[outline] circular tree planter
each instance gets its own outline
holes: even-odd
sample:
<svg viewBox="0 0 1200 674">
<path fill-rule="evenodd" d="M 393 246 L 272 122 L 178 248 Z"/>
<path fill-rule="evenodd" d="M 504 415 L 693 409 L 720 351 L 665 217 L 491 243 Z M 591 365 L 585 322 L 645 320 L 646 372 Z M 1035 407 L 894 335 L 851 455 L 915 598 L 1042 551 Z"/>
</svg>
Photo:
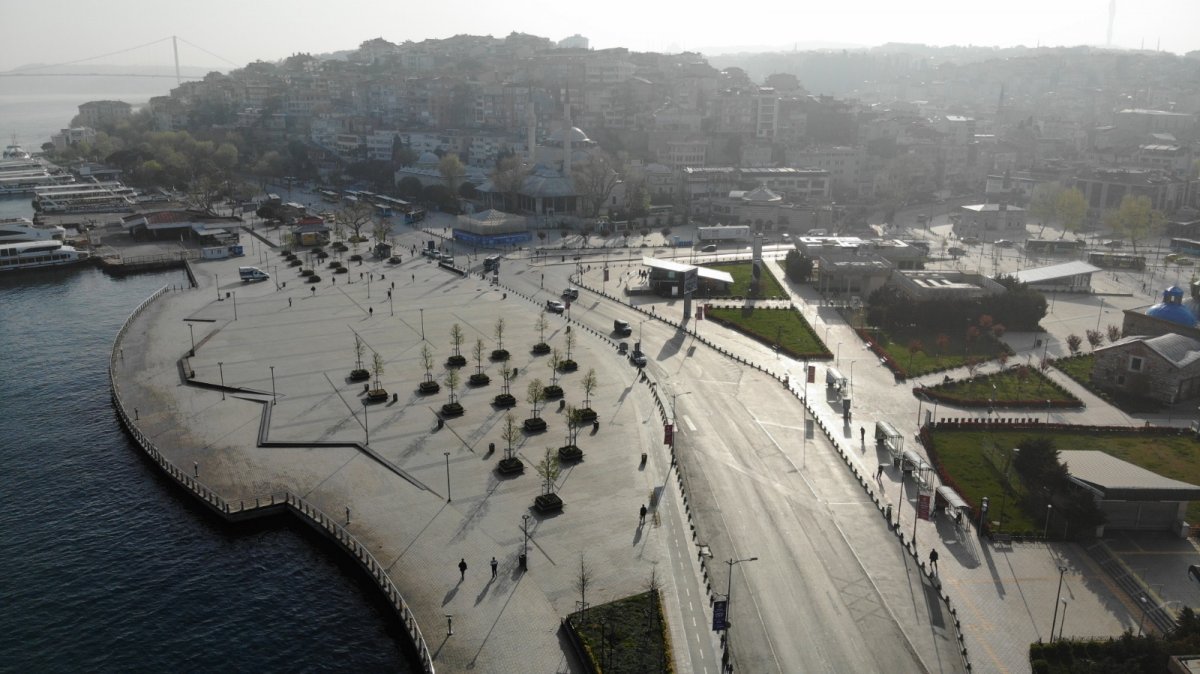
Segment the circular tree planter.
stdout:
<svg viewBox="0 0 1200 674">
<path fill-rule="evenodd" d="M 303 264 L 302 263 L 299 259 L 293 258 L 288 261 L 288 266 L 293 267 L 300 266 Z"/>
<path fill-rule="evenodd" d="M 345 274 L 348 272 L 347 268 L 340 266 L 334 270 L 335 275 L 336 274 Z"/>
<path fill-rule="evenodd" d="M 311 269 L 303 269 L 298 273 L 302 276 L 305 277 L 312 276 L 315 272 Z"/>
<path fill-rule="evenodd" d="M 526 432 L 544 432 L 547 428 L 547 424 L 545 420 L 540 418 L 528 418 L 523 423 L 523 427 Z"/>
<path fill-rule="evenodd" d="M 560 461 L 565 462 L 577 462 L 582 459 L 583 453 L 581 449 L 575 445 L 568 445 L 559 448 L 558 453 Z"/>
<path fill-rule="evenodd" d="M 331 269 L 335 269 L 335 270 L 341 267 L 341 263 L 338 261 L 333 261 L 329 263 L 328 264 L 328 268 Z"/>
<path fill-rule="evenodd" d="M 544 388 L 544 395 L 547 400 L 554 400 L 562 398 L 564 394 L 563 389 L 557 385 L 549 385 Z"/>
<path fill-rule="evenodd" d="M 354 369 L 349 375 L 349 380 L 353 382 L 363 381 L 370 378 L 370 374 L 368 370 L 364 369 Z"/>
<path fill-rule="evenodd" d="M 363 260 L 362 255 L 358 254 L 354 254 L 349 257 L 349 260 L 353 262 L 360 262 Z"/>
<path fill-rule="evenodd" d="M 456 402 L 454 403 L 448 403 L 443 405 L 441 409 L 443 416 L 460 416 L 464 413 L 464 409 L 462 405 Z"/>
<path fill-rule="evenodd" d="M 572 360 L 564 360 L 560 365 L 559 370 L 562 372 L 573 372 L 578 369 L 578 365 L 576 361 Z"/>
<path fill-rule="evenodd" d="M 471 386 L 484 386 L 490 383 L 490 378 L 488 375 L 481 373 L 471 374 L 468 380 L 468 384 Z"/>
<path fill-rule="evenodd" d="M 307 282 L 314 283 L 320 282 L 323 279 L 315 273 L 308 277 Z"/>
<path fill-rule="evenodd" d="M 510 394 L 502 394 L 497 395 L 494 399 L 493 404 L 498 407 L 507 408 L 515 406 L 516 402 L 516 398 Z"/>
<path fill-rule="evenodd" d="M 573 421 L 578 425 L 592 423 L 597 417 L 597 413 L 590 408 L 580 408 L 575 410 L 574 418 Z"/>
<path fill-rule="evenodd" d="M 440 389 L 440 385 L 434 381 L 424 381 L 419 384 L 418 390 L 421 394 L 426 395 L 437 393 Z"/>
<path fill-rule="evenodd" d="M 466 365 L 466 357 L 461 355 L 452 355 L 447 359 L 446 363 L 448 367 L 462 367 Z"/>
<path fill-rule="evenodd" d="M 367 399 L 371 402 L 380 402 L 388 400 L 389 395 L 386 389 L 372 389 L 367 394 Z"/>
<path fill-rule="evenodd" d="M 497 467 L 497 472 L 503 475 L 510 475 L 523 473 L 524 469 L 524 464 L 519 458 L 513 457 L 500 460 Z"/>
<path fill-rule="evenodd" d="M 539 513 L 557 512 L 562 510 L 563 506 L 563 502 L 559 496 L 555 494 L 546 494 L 535 497 L 534 507 Z"/>
<path fill-rule="evenodd" d="M 492 361 L 505 362 L 510 359 L 510 354 L 507 350 L 503 349 L 496 349 L 491 352 L 490 358 Z"/>
<path fill-rule="evenodd" d="M 538 355 L 542 355 L 550 353 L 551 349 L 550 345 L 546 343 L 542 342 L 534 345 L 531 350 L 533 354 Z"/>
</svg>

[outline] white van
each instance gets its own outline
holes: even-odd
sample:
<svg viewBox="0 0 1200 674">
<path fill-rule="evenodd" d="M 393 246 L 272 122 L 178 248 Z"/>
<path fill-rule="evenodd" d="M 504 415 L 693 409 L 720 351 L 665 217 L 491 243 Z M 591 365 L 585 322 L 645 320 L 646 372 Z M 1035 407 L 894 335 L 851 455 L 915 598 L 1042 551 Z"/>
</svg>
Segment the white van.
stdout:
<svg viewBox="0 0 1200 674">
<path fill-rule="evenodd" d="M 239 276 L 243 282 L 260 281 L 264 281 L 270 278 L 269 274 L 255 267 L 239 267 Z"/>
</svg>

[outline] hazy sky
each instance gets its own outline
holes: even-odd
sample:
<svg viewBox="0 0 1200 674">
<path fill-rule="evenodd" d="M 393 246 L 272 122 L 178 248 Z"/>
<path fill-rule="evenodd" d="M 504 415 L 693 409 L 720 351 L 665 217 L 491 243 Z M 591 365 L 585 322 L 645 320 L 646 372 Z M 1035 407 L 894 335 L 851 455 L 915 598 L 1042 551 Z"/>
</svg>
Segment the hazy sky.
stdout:
<svg viewBox="0 0 1200 674">
<path fill-rule="evenodd" d="M 793 43 L 831 42 L 870 46 L 886 42 L 1012 46 L 1100 44 L 1105 43 L 1110 0 L 1007 0 L 999 3 L 974 0 L 843 0 L 839 1 L 763 0 L 745 5 L 735 2 L 659 0 L 610 0 L 603 2 L 532 0 L 437 1 L 413 0 L 207 0 L 184 3 L 174 0 L 0 0 L 0 22 L 5 28 L 0 44 L 0 72 L 28 63 L 58 63 L 101 55 L 176 35 L 217 56 L 180 43 L 181 64 L 221 68 L 256 60 L 275 60 L 296 52 L 319 53 L 353 48 L 367 38 L 382 37 L 394 42 L 445 37 L 461 33 L 503 36 L 515 30 L 558 39 L 577 33 L 589 38 L 593 47 L 625 46 L 637 50 L 677 51 L 703 49 L 715 54 L 723 47 L 790 47 Z M 1181 53 L 1200 48 L 1200 0 L 1119 0 L 1113 34 L 1115 46 L 1156 48 Z M 169 42 L 91 61 L 100 64 L 171 64 Z"/>
</svg>

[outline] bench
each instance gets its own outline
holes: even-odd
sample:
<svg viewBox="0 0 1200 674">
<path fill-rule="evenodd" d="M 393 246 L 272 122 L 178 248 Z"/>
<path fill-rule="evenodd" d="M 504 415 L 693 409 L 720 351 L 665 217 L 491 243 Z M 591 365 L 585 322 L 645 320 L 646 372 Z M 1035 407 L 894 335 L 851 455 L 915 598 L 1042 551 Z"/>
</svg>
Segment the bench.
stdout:
<svg viewBox="0 0 1200 674">
<path fill-rule="evenodd" d="M 1012 535 L 1005 533 L 992 533 L 991 538 L 994 545 L 1012 547 Z"/>
</svg>

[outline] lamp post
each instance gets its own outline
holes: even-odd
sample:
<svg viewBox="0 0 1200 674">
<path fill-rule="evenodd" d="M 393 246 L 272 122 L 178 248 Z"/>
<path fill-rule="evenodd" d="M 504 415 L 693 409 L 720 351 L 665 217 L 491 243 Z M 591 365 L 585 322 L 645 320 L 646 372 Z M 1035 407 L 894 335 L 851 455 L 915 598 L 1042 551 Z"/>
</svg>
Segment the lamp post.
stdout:
<svg viewBox="0 0 1200 674">
<path fill-rule="evenodd" d="M 1052 504 L 1047 504 L 1046 511 L 1046 515 L 1044 529 L 1043 538 L 1048 538 L 1048 528 L 1051 516 L 1052 510 Z"/>
<path fill-rule="evenodd" d="M 277 400 L 276 387 L 275 382 L 274 369 L 274 365 L 269 366 L 271 374 L 272 388 L 272 407 L 276 404 Z"/>
<path fill-rule="evenodd" d="M 219 274 L 214 274 L 214 282 L 217 300 L 220 301 L 221 297 L 220 296 Z"/>
<path fill-rule="evenodd" d="M 369 401 L 365 398 L 363 399 L 364 415 L 364 420 L 365 442 L 364 444 L 369 446 L 369 430 L 368 407 L 367 402 Z"/>
<path fill-rule="evenodd" d="M 681 393 L 672 393 L 672 397 L 671 418 L 672 424 L 676 425 L 676 431 L 678 430 L 677 425 L 676 418 L 676 398 L 687 395 L 693 393 L 689 391 Z"/>
<path fill-rule="evenodd" d="M 1051 405 L 1051 401 L 1046 399 L 1046 423 L 1049 423 L 1050 419 Z"/>
<path fill-rule="evenodd" d="M 223 361 L 218 363 L 219 368 L 221 389 L 222 400 L 226 400 L 225 392 L 223 376 Z"/>
<path fill-rule="evenodd" d="M 420 322 L 421 336 L 423 342 L 425 339 L 423 321 L 423 308 L 419 308 L 420 316 Z"/>
<path fill-rule="evenodd" d="M 1102 296 L 1100 299 L 1098 316 L 1097 318 L 1096 329 L 1098 332 L 1100 325 L 1101 321 L 1104 307 L 1104 299 Z"/>
<path fill-rule="evenodd" d="M 836 363 L 840 366 L 840 348 L 843 342 L 839 341 L 837 345 L 836 359 Z"/>
<path fill-rule="evenodd" d="M 236 321 L 237 319 L 236 291 L 232 292 L 233 308 L 233 320 Z"/>
<path fill-rule="evenodd" d="M 528 545 L 528 523 L 530 518 L 530 514 L 522 514 L 523 524 L 523 531 L 524 535 L 523 554 L 527 559 Z"/>
<path fill-rule="evenodd" d="M 729 565 L 729 575 L 727 581 L 726 606 L 726 618 L 724 628 L 725 633 L 727 638 L 728 631 L 730 624 L 728 616 L 731 603 L 732 570 L 734 565 L 746 562 L 758 561 L 757 557 L 737 559 L 731 558 L 725 562 Z"/>
<path fill-rule="evenodd" d="M 190 323 L 188 324 L 191 342 L 191 350 L 189 354 L 190 357 L 195 357 L 194 325 Z"/>
<path fill-rule="evenodd" d="M 1053 641 L 1055 625 L 1057 624 L 1057 616 L 1061 595 L 1061 589 L 1065 572 L 1068 568 L 1064 565 L 1059 565 L 1060 577 L 1056 594 L 1054 613 L 1052 620 L 1052 626 L 1050 632 L 1051 641 Z"/>
<path fill-rule="evenodd" d="M 849 380 L 849 384 L 851 392 L 853 391 L 853 368 L 856 361 L 852 360 L 850 363 Z"/>
<path fill-rule="evenodd" d="M 450 487 L 450 477 L 449 460 L 450 452 L 446 451 L 444 453 L 446 465 L 447 487 L 447 502 L 452 502 Z"/>
<path fill-rule="evenodd" d="M 823 343 L 828 344 L 828 339 L 829 331 L 832 326 L 828 325 L 827 324 L 825 331 L 823 342 Z"/>
<path fill-rule="evenodd" d="M 639 321 L 639 329 L 638 333 L 639 335 L 638 340 L 639 346 L 642 341 L 642 334 L 643 324 L 650 318 L 644 318 Z"/>
</svg>

